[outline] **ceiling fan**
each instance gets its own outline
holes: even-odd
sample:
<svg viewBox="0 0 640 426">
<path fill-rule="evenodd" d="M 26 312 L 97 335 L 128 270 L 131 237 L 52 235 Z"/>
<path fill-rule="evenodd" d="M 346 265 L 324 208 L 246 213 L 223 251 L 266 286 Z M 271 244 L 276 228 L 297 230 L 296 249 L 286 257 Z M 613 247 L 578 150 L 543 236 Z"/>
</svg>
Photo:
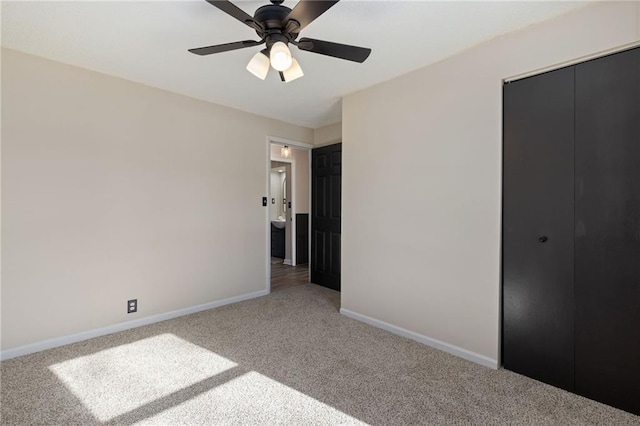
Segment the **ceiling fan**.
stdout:
<svg viewBox="0 0 640 426">
<path fill-rule="evenodd" d="M 270 0 L 272 4 L 265 5 L 257 9 L 253 17 L 248 14 L 228 0 L 205 0 L 209 3 L 246 25 L 255 30 L 260 40 L 247 40 L 205 47 L 189 49 L 189 52 L 199 55 L 206 55 L 234 50 L 266 44 L 266 48 L 256 54 L 247 65 L 247 70 L 263 81 L 266 77 L 270 66 L 279 72 L 281 80 L 285 82 L 292 81 L 303 76 L 302 70 L 296 59 L 292 57 L 288 45 L 291 44 L 302 50 L 356 62 L 361 63 L 365 61 L 371 53 L 371 49 L 308 38 L 297 39 L 299 32 L 340 0 L 300 0 L 293 9 L 282 5 L 284 0 Z"/>
</svg>

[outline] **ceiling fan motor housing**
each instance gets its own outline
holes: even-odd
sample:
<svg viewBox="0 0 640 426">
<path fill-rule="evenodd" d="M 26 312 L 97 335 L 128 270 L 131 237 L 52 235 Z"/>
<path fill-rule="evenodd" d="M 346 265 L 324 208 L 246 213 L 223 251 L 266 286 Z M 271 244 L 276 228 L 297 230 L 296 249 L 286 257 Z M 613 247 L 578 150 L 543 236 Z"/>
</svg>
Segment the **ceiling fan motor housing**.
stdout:
<svg viewBox="0 0 640 426">
<path fill-rule="evenodd" d="M 257 34 L 266 41 L 267 47 L 269 47 L 279 40 L 287 44 L 296 39 L 298 33 L 294 32 L 299 26 L 296 21 L 290 20 L 285 27 L 285 20 L 292 10 L 287 7 L 274 4 L 263 6 L 257 9 L 254 15 L 254 20 L 262 26 L 263 30 L 256 30 Z"/>
</svg>

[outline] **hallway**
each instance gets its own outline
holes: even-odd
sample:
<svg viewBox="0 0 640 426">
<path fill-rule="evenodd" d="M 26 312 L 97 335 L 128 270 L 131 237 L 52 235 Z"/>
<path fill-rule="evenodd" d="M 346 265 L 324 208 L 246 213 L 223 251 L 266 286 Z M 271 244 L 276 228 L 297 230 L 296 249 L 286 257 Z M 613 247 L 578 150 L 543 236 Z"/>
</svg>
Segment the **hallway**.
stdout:
<svg viewBox="0 0 640 426">
<path fill-rule="evenodd" d="M 309 273 L 308 264 L 295 266 L 285 265 L 282 263 L 283 259 L 275 257 L 271 257 L 271 291 L 275 291 L 299 285 L 305 284 L 309 282 Z"/>
</svg>

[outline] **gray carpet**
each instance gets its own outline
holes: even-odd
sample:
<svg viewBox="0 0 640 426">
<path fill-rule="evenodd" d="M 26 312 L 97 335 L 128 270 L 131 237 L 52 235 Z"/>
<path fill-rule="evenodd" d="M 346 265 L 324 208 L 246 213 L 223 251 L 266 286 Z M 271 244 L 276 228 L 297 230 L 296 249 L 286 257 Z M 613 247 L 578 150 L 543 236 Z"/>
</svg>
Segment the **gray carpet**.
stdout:
<svg viewBox="0 0 640 426">
<path fill-rule="evenodd" d="M 339 293 L 312 285 L 303 285 L 275 292 L 268 296 L 7 361 L 1 363 L 1 423 L 9 425 L 186 424 L 367 424 L 382 425 L 425 424 L 440 425 L 453 424 L 640 425 L 640 418 L 504 370 L 494 371 L 339 315 Z"/>
</svg>

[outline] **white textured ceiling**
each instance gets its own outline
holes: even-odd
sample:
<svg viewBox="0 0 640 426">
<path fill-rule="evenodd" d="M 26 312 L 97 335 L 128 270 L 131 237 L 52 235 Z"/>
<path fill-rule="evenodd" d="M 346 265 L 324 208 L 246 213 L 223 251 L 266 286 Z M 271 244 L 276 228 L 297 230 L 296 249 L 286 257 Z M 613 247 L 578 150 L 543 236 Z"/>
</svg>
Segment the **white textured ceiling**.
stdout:
<svg viewBox="0 0 640 426">
<path fill-rule="evenodd" d="M 208 101 L 313 128 L 341 121 L 342 96 L 435 62 L 491 38 L 558 15 L 582 6 L 585 2 L 559 2 L 555 1 L 521 2 L 341 1 L 302 31 L 301 37 L 309 37 L 372 48 L 373 52 L 365 63 L 359 64 L 292 49 L 305 73 L 305 77 L 290 83 L 282 83 L 272 69 L 266 81 L 259 80 L 245 70 L 246 64 L 260 46 L 202 57 L 186 52 L 190 48 L 255 38 L 255 32 L 202 0 L 190 1 L 98 2 L 94 1 L 2 2 L 2 42 L 3 46 Z M 240 1 L 234 2 L 250 14 L 268 1 Z M 298 1 L 288 0 L 283 4 L 292 8 Z"/>
</svg>

